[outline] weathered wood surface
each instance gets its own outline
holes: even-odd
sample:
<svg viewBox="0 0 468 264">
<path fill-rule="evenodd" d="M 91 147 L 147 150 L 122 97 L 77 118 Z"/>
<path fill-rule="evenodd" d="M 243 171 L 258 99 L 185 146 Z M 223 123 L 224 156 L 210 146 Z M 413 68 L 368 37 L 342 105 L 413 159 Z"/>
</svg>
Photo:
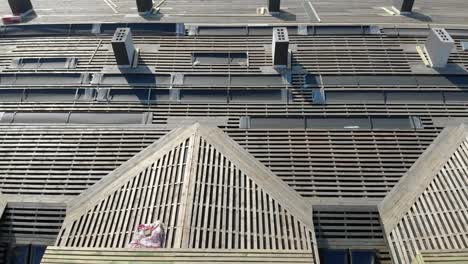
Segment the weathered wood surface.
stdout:
<svg viewBox="0 0 468 264">
<path fill-rule="evenodd" d="M 427 251 L 423 251 L 417 254 L 411 263 L 412 264 L 443 264 L 441 263 L 448 264 L 461 264 L 468 263 L 468 249 L 464 249 L 462 250 L 447 250 Z"/>
<path fill-rule="evenodd" d="M 317 254 L 312 218 L 312 209 L 310 205 L 255 158 L 218 128 L 196 124 L 191 126 L 176 129 L 147 148 L 72 201 L 61 233 L 56 244 L 60 246 L 87 247 L 124 248 L 129 242 L 138 224 L 161 220 L 167 226 L 166 244 L 168 248 L 233 249 L 310 250 Z"/>
<path fill-rule="evenodd" d="M 454 128 L 447 128 L 404 177 L 384 201 L 380 207 L 381 216 L 394 264 L 409 264 L 418 252 L 426 250 L 467 250 L 468 232 L 467 218 L 468 212 L 468 135 L 465 125 Z"/>
<path fill-rule="evenodd" d="M 384 227 L 388 231 L 392 230 L 409 210 L 415 202 L 426 190 L 429 185 L 437 176 L 440 171 L 446 163 L 451 157 L 464 140 L 465 142 L 466 128 L 463 126 L 445 128 L 438 137 L 420 157 L 416 162 L 400 180 L 398 183 L 379 205 L 379 210 Z"/>
<path fill-rule="evenodd" d="M 13 202 L 9 201 L 2 215 L 0 211 L 0 243 L 29 244 L 54 245 L 57 236 L 60 230 L 65 217 L 66 205 L 46 202 L 42 203 L 38 202 Z"/>
<path fill-rule="evenodd" d="M 136 263 L 140 264 L 147 263 L 230 263 L 234 264 L 243 263 L 313 263 L 313 254 L 309 251 L 266 250 L 218 250 L 162 249 L 155 250 L 133 249 L 108 249 L 86 248 L 48 247 L 41 263 L 43 264 L 60 263 L 93 263 L 97 264 L 118 263 Z"/>
</svg>

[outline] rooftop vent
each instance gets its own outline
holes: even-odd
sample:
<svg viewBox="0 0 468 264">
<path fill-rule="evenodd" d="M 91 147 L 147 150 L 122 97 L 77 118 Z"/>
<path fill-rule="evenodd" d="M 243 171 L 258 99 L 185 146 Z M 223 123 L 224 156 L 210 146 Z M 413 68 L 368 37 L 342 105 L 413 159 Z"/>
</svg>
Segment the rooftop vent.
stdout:
<svg viewBox="0 0 468 264">
<path fill-rule="evenodd" d="M 133 43 L 132 36 L 130 28 L 117 28 L 114 35 L 112 39 L 112 45 L 116 61 L 118 65 L 125 65 L 129 66 L 132 64 L 135 52 L 134 44 Z"/>
<path fill-rule="evenodd" d="M 143 13 L 151 11 L 153 7 L 153 1 L 151 0 L 136 0 L 137 8 L 137 9 L 139 13 Z"/>
<path fill-rule="evenodd" d="M 12 12 L 14 15 L 18 15 L 26 13 L 33 9 L 33 7 L 30 0 L 8 0 L 8 2 L 12 11 Z"/>
<path fill-rule="evenodd" d="M 414 0 L 393 0 L 393 7 L 397 9 L 400 13 L 408 13 L 412 12 L 413 4 L 414 4 Z"/>
<path fill-rule="evenodd" d="M 285 66 L 288 64 L 289 48 L 289 40 L 287 28 L 283 27 L 279 28 L 274 28 L 273 31 L 272 55 L 273 61 L 273 65 L 276 66 Z"/>
<path fill-rule="evenodd" d="M 281 1 L 279 0 L 268 0 L 268 11 L 271 13 L 280 12 L 280 5 Z"/>
<path fill-rule="evenodd" d="M 445 29 L 441 28 L 432 28 L 429 32 L 429 34 L 425 44 L 427 54 L 430 59 L 432 67 L 436 68 L 440 68 L 445 67 L 448 61 L 450 53 L 454 46 L 454 41 Z"/>
</svg>

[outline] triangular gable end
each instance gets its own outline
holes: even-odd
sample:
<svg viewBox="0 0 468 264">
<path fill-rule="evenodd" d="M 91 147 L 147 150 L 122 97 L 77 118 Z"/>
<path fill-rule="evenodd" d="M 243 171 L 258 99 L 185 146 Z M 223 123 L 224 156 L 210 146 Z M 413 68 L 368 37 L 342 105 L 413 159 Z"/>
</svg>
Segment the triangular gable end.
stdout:
<svg viewBox="0 0 468 264">
<path fill-rule="evenodd" d="M 304 224 L 297 215 L 291 213 L 292 209 L 283 204 L 283 200 L 275 198 L 283 195 L 288 198 L 288 189 L 276 186 L 272 189 L 263 188 L 266 184 L 259 181 L 258 175 L 262 175 L 262 168 L 258 167 L 254 177 L 244 171 L 245 167 L 230 158 L 229 154 L 219 151 L 211 142 L 217 138 L 209 138 L 200 137 L 198 156 L 190 179 L 193 184 L 187 197 L 189 206 L 187 210 L 183 245 L 188 248 L 237 249 L 267 249 L 290 250 L 312 250 L 311 240 L 314 236 L 311 228 Z M 250 159 L 246 154 L 245 159 Z"/>
<path fill-rule="evenodd" d="M 201 126 L 197 124 L 188 128 L 180 129 L 161 139 L 154 146 L 164 147 L 156 149 L 151 146 L 123 166 L 117 170 L 123 175 L 109 175 L 103 181 L 86 192 L 72 206 L 57 244 L 61 246 L 96 247 L 124 247 L 138 224 L 147 221 L 162 220 L 168 227 L 167 247 L 179 248 L 256 249 L 313 250 L 316 255 L 316 250 L 312 243 L 313 237 L 312 209 L 300 196 L 249 153 L 216 127 Z M 147 208 L 146 199 L 151 205 L 173 208 L 170 214 L 158 215 L 156 210 Z M 176 175 L 172 172 L 168 174 L 169 168 L 181 167 Z M 158 151 L 158 155 L 149 153 Z M 151 188 L 145 188 L 149 182 Z M 132 169 L 137 164 L 138 169 Z M 118 179 L 119 183 L 113 183 Z"/>
<path fill-rule="evenodd" d="M 463 126 L 446 128 L 393 189 L 379 206 L 379 209 L 387 240 L 391 253 L 393 262 L 397 264 L 411 263 L 418 252 L 428 250 L 467 249 L 468 233 L 468 225 L 466 225 L 466 215 L 468 215 L 468 187 L 467 183 L 468 173 L 468 136 L 467 129 Z"/>
<path fill-rule="evenodd" d="M 68 212 L 56 244 L 64 246 L 87 247 L 122 248 L 130 241 L 133 231 L 138 224 L 162 220 L 167 226 L 167 244 L 178 248 L 175 241 L 181 239 L 175 237 L 177 229 L 176 227 L 181 225 L 176 218 L 180 210 L 179 206 L 182 198 L 182 189 L 186 175 L 185 171 L 191 145 L 196 129 L 196 125 L 183 129 L 175 129 L 139 153 L 84 192 L 69 204 Z"/>
</svg>

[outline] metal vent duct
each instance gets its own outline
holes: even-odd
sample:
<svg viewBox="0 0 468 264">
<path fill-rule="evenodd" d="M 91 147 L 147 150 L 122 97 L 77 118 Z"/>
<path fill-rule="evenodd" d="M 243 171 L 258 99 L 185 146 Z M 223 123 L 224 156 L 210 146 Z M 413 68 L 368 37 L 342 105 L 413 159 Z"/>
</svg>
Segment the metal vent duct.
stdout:
<svg viewBox="0 0 468 264">
<path fill-rule="evenodd" d="M 281 2 L 280 0 L 268 0 L 268 10 L 270 13 L 275 12 L 280 12 L 280 8 Z"/>
<path fill-rule="evenodd" d="M 273 31 L 273 40 L 272 49 L 273 65 L 276 66 L 286 66 L 288 63 L 288 58 L 289 40 L 287 28 L 283 27 L 279 28 L 274 28 Z"/>
<path fill-rule="evenodd" d="M 114 35 L 112 39 L 112 45 L 116 61 L 118 65 L 129 65 L 132 63 L 135 51 L 131 32 L 130 28 L 117 28 Z"/>
<path fill-rule="evenodd" d="M 445 67 L 448 61 L 451 51 L 455 45 L 454 41 L 445 29 L 441 28 L 432 28 L 429 32 L 429 34 L 425 44 L 427 54 L 429 57 L 433 68 L 438 68 Z"/>
<path fill-rule="evenodd" d="M 407 13 L 412 12 L 413 4 L 414 4 L 414 0 L 393 0 L 393 5 L 399 12 L 403 13 Z"/>
<path fill-rule="evenodd" d="M 13 14 L 16 15 L 22 14 L 27 12 L 33 9 L 33 7 L 30 0 L 8 0 L 8 2 Z"/>
</svg>

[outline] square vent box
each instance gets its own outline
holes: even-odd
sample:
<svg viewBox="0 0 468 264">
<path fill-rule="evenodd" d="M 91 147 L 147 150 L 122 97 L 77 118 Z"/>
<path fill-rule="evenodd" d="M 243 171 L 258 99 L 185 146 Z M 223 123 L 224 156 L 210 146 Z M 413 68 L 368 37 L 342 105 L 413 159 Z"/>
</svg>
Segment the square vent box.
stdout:
<svg viewBox="0 0 468 264">
<path fill-rule="evenodd" d="M 273 31 L 273 38 L 272 49 L 273 65 L 276 66 L 288 65 L 289 47 L 289 41 L 288 32 L 286 27 L 283 27 L 279 28 L 274 28 Z"/>
<path fill-rule="evenodd" d="M 113 49 L 116 61 L 118 65 L 129 65 L 132 63 L 135 51 L 130 28 L 117 28 L 111 42 Z"/>
<path fill-rule="evenodd" d="M 442 28 L 432 28 L 429 32 L 429 34 L 425 44 L 427 54 L 431 61 L 432 67 L 436 68 L 440 68 L 445 67 L 448 61 L 451 52 L 455 44 L 454 40 L 452 38 L 446 30 Z"/>
</svg>

